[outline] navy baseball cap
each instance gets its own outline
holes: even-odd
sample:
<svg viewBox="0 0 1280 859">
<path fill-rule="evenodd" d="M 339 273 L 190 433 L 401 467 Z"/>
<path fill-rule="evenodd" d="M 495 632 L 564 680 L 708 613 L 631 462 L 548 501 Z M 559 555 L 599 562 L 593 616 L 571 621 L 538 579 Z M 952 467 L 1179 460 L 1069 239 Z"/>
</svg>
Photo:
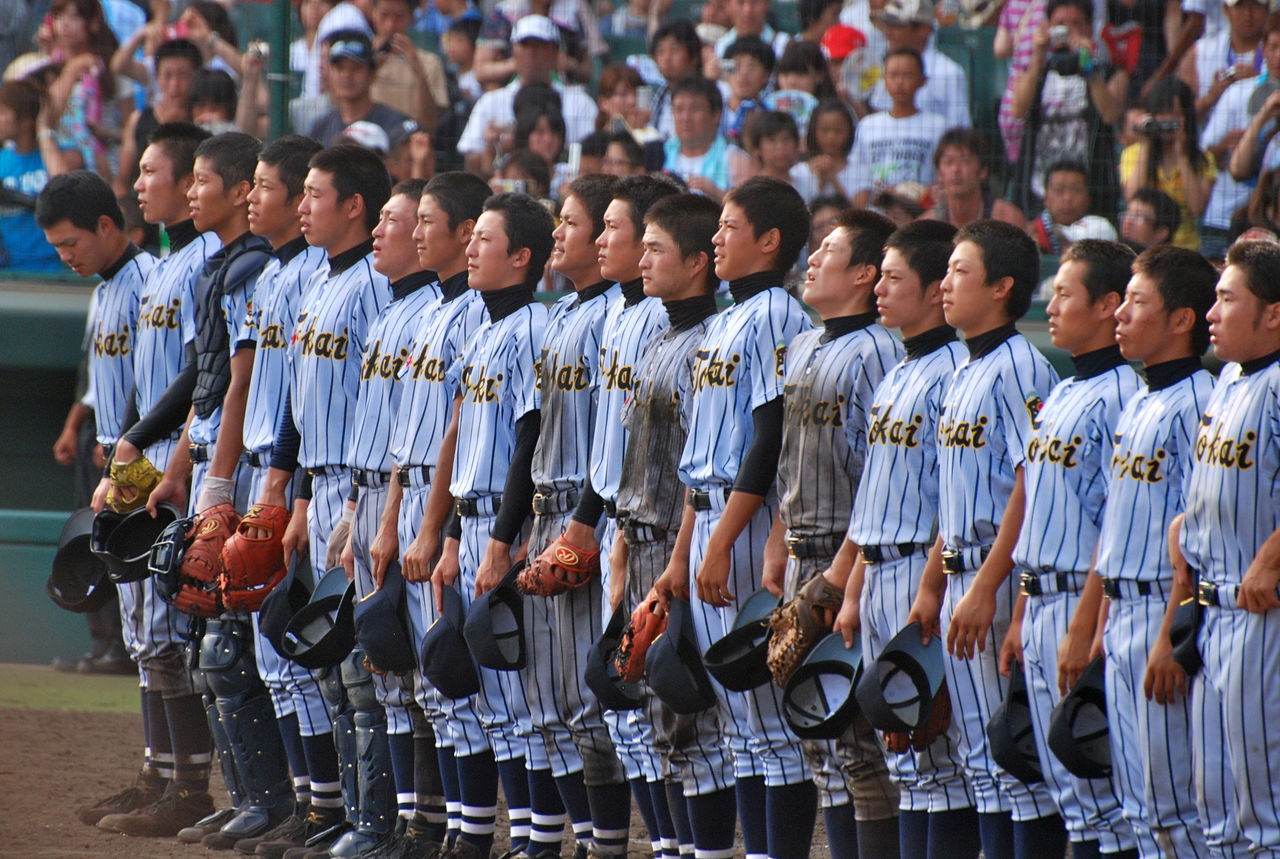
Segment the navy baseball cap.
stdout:
<svg viewBox="0 0 1280 859">
<path fill-rule="evenodd" d="M 1043 782 L 1043 771 L 1038 752 L 1031 717 L 1030 705 L 1023 668 L 1015 663 L 1005 698 L 995 710 L 987 726 L 987 736 L 992 759 L 997 765 L 1014 777 L 1027 784 Z"/>
<path fill-rule="evenodd" d="M 345 569 L 339 565 L 329 570 L 322 578 L 312 593 L 310 600 L 289 620 L 281 640 L 284 656 L 306 668 L 327 668 L 339 664 L 355 646 L 353 612 L 355 585 L 347 579 Z"/>
<path fill-rule="evenodd" d="M 418 667 L 405 612 L 405 584 L 398 561 L 391 561 L 386 568 L 381 587 L 355 604 L 353 615 L 356 638 L 372 666 L 379 670 L 401 673 L 410 671 Z"/>
<path fill-rule="evenodd" d="M 584 671 L 584 680 L 605 709 L 618 710 L 638 709 L 643 703 L 643 693 L 642 684 L 625 682 L 619 677 L 616 665 L 617 651 L 629 618 L 624 599 L 615 609 L 600 638 L 592 644 L 588 651 Z"/>
<path fill-rule="evenodd" d="M 495 670 L 514 671 L 524 669 L 527 659 L 524 631 L 523 598 L 515 584 L 515 579 L 527 563 L 522 561 L 515 565 L 492 591 L 475 599 L 468 610 L 463 630 L 466 641 L 475 659 L 481 666 Z"/>
<path fill-rule="evenodd" d="M 857 701 L 868 722 L 879 731 L 908 732 L 922 725 L 928 720 L 934 701 L 945 679 L 942 644 L 936 635 L 925 646 L 921 640 L 921 625 L 917 622 L 904 627 L 884 648 L 874 662 L 867 666 L 856 688 Z"/>
<path fill-rule="evenodd" d="M 106 564 L 108 578 L 117 584 L 143 580 L 151 575 L 149 564 L 152 546 L 169 524 L 177 520 L 181 515 L 177 508 L 167 503 L 159 503 L 154 518 L 144 506 L 123 514 L 104 509 L 95 516 L 91 529 L 90 550 Z"/>
<path fill-rule="evenodd" d="M 373 48 L 370 39 L 357 31 L 349 31 L 342 34 L 329 43 L 328 61 L 331 64 L 341 59 L 351 60 L 371 68 L 375 66 Z"/>
<path fill-rule="evenodd" d="M 710 677 L 702 661 L 693 628 L 691 607 L 688 601 L 672 597 L 668 605 L 668 622 L 666 631 L 655 640 L 646 654 L 645 671 L 649 686 L 657 697 L 677 714 L 688 715 L 700 712 L 716 704 L 716 694 Z"/>
<path fill-rule="evenodd" d="M 441 591 L 443 610 L 424 636 L 422 650 L 422 671 L 425 678 L 445 697 L 453 699 L 465 698 L 477 693 L 480 688 L 478 673 L 473 662 L 473 656 L 463 635 L 463 627 L 466 617 L 466 610 L 461 596 L 453 586 L 444 586 Z"/>
<path fill-rule="evenodd" d="M 284 579 L 274 587 L 264 600 L 259 610 L 259 629 L 280 655 L 284 655 L 282 639 L 289 621 L 311 598 L 311 589 L 305 575 L 299 575 L 300 567 L 305 570 L 305 566 L 298 563 L 299 555 L 295 553 L 294 558 Z"/>
<path fill-rule="evenodd" d="M 1203 660 L 1198 644 L 1198 635 L 1203 617 L 1203 608 L 1195 597 L 1184 601 L 1175 609 L 1170 628 L 1170 637 L 1172 645 L 1172 657 L 1184 670 L 1189 677 L 1196 676 L 1203 666 Z"/>
<path fill-rule="evenodd" d="M 1073 775 L 1083 779 L 1108 778 L 1113 768 L 1105 696 L 1105 663 L 1100 655 L 1086 668 L 1070 691 L 1053 709 L 1048 732 L 1047 744 L 1050 750 Z"/>
<path fill-rule="evenodd" d="M 851 725 L 857 710 L 855 687 L 862 672 L 863 655 L 860 638 L 855 637 L 852 647 L 846 647 L 842 634 L 834 631 L 821 640 L 794 671 L 784 687 L 782 707 L 785 719 L 794 733 L 802 739 L 834 739 L 841 736 Z"/>
<path fill-rule="evenodd" d="M 46 583 L 46 591 L 55 604 L 64 609 L 79 613 L 88 613 L 99 610 L 116 591 L 106 580 L 107 570 L 102 560 L 91 551 L 90 544 L 95 513 L 91 507 L 84 507 L 74 512 L 63 525 L 50 575 Z"/>
<path fill-rule="evenodd" d="M 738 612 L 730 631 L 707 649 L 704 659 L 708 671 L 728 690 L 747 691 L 770 681 L 772 676 L 767 663 L 768 639 L 771 631 L 768 620 L 780 603 L 780 598 L 763 588 L 748 597 Z"/>
</svg>

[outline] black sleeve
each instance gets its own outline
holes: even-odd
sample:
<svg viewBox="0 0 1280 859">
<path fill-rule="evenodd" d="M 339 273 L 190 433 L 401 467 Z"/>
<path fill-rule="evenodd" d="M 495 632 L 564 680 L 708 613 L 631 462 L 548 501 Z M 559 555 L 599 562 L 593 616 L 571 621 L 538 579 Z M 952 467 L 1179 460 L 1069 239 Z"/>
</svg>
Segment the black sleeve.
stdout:
<svg viewBox="0 0 1280 859">
<path fill-rule="evenodd" d="M 594 489 L 588 476 L 585 482 L 581 496 L 572 516 L 573 521 L 594 528 L 598 525 L 604 510 L 604 500 Z"/>
<path fill-rule="evenodd" d="M 298 464 L 297 460 L 300 447 L 300 435 L 293 417 L 290 392 L 286 390 L 283 395 L 285 399 L 284 411 L 277 426 L 272 451 L 270 467 L 291 472 L 296 471 Z"/>
<path fill-rule="evenodd" d="M 502 543 L 515 544 L 525 521 L 530 514 L 534 487 L 531 475 L 531 462 L 540 431 L 540 410 L 534 410 L 527 413 L 516 422 L 516 443 L 504 488 L 500 506 L 490 536 Z"/>
<path fill-rule="evenodd" d="M 732 490 L 765 497 L 775 481 L 781 447 L 783 418 L 783 398 L 779 396 L 757 407 L 752 414 L 754 438 L 743 458 Z"/>
<path fill-rule="evenodd" d="M 304 471 L 299 485 L 297 489 L 296 497 L 301 500 L 311 501 L 313 494 L 313 474 Z"/>
<path fill-rule="evenodd" d="M 130 428 L 138 422 L 140 416 L 137 407 L 137 393 L 136 388 L 131 389 L 126 402 L 126 410 L 122 424 L 122 430 Z"/>
<path fill-rule="evenodd" d="M 187 419 L 192 403 L 197 374 L 193 343 L 187 345 L 187 360 L 181 372 L 169 385 L 148 414 L 128 428 L 122 437 L 140 450 L 144 450 L 160 440 L 170 437 L 183 426 Z"/>
<path fill-rule="evenodd" d="M 444 530 L 444 537 L 451 538 L 461 541 L 462 531 L 461 522 L 455 510 L 450 516 L 446 523 Z"/>
</svg>

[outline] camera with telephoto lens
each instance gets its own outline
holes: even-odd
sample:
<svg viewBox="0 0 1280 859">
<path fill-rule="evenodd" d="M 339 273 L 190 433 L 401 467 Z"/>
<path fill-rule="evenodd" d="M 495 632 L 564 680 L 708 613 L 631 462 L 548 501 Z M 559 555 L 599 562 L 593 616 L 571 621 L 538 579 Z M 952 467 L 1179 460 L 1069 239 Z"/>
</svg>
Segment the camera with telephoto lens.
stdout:
<svg viewBox="0 0 1280 859">
<path fill-rule="evenodd" d="M 1180 122 L 1177 120 L 1160 120 L 1153 118 L 1147 118 L 1138 127 L 1138 132 L 1144 135 L 1155 137 L 1180 130 Z"/>
<path fill-rule="evenodd" d="M 1083 50 L 1079 51 L 1065 47 L 1054 49 L 1047 59 L 1046 64 L 1048 69 L 1062 76 L 1067 77 L 1081 75 L 1084 71 L 1082 60 Z"/>
</svg>

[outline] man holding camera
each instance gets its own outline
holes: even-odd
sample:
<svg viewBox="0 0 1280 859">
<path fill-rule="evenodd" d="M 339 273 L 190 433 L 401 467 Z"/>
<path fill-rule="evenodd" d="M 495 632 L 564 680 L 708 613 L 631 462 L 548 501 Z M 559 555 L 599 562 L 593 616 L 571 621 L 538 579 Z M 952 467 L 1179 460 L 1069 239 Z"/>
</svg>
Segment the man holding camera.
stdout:
<svg viewBox="0 0 1280 859">
<path fill-rule="evenodd" d="M 1227 0 L 1224 4 L 1225 16 L 1228 26 L 1218 33 L 1201 39 L 1194 48 L 1196 76 L 1195 88 L 1197 117 L 1207 117 L 1231 84 L 1237 81 L 1257 76 L 1263 69 L 1263 42 L 1270 5 L 1259 0 Z"/>
</svg>

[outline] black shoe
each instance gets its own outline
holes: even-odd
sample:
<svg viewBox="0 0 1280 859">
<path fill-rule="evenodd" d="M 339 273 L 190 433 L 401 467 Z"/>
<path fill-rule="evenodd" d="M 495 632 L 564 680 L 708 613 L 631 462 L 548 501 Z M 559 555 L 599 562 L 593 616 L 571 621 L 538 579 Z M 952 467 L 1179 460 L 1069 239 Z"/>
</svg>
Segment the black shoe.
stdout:
<svg viewBox="0 0 1280 859">
<path fill-rule="evenodd" d="M 81 674 L 135 675 L 137 671 L 137 666 L 129 657 L 123 654 L 108 653 L 98 657 L 90 657 L 81 659 L 76 669 Z"/>
<path fill-rule="evenodd" d="M 118 814 L 106 816 L 98 822 L 98 828 L 133 836 L 152 837 L 175 837 L 180 830 L 191 826 L 214 811 L 212 798 L 203 787 L 175 782 L 170 782 L 161 798 L 149 806 L 126 814 Z"/>
<path fill-rule="evenodd" d="M 344 808 L 320 809 L 312 806 L 303 821 L 303 826 L 299 829 L 290 830 L 274 840 L 261 842 L 256 845 L 254 854 L 269 859 L 280 859 L 288 853 L 296 851 L 305 853 L 322 841 L 326 846 L 347 830 Z"/>
<path fill-rule="evenodd" d="M 168 781 L 157 776 L 140 773 L 132 786 L 92 805 L 77 810 L 77 818 L 86 825 L 95 826 L 103 818 L 109 815 L 124 814 L 149 806 L 163 795 Z"/>
<path fill-rule="evenodd" d="M 255 855 L 257 845 L 267 842 L 278 840 L 289 840 L 301 832 L 306 825 L 309 808 L 304 806 L 299 811 L 283 820 L 272 829 L 256 837 L 243 838 L 235 843 L 234 848 L 236 852 L 245 855 Z"/>
<path fill-rule="evenodd" d="M 236 812 L 234 808 L 230 807 L 218 810 L 196 822 L 192 826 L 184 828 L 177 833 L 176 838 L 180 843 L 191 844 L 198 844 L 207 835 L 218 830 L 235 816 Z"/>
</svg>

